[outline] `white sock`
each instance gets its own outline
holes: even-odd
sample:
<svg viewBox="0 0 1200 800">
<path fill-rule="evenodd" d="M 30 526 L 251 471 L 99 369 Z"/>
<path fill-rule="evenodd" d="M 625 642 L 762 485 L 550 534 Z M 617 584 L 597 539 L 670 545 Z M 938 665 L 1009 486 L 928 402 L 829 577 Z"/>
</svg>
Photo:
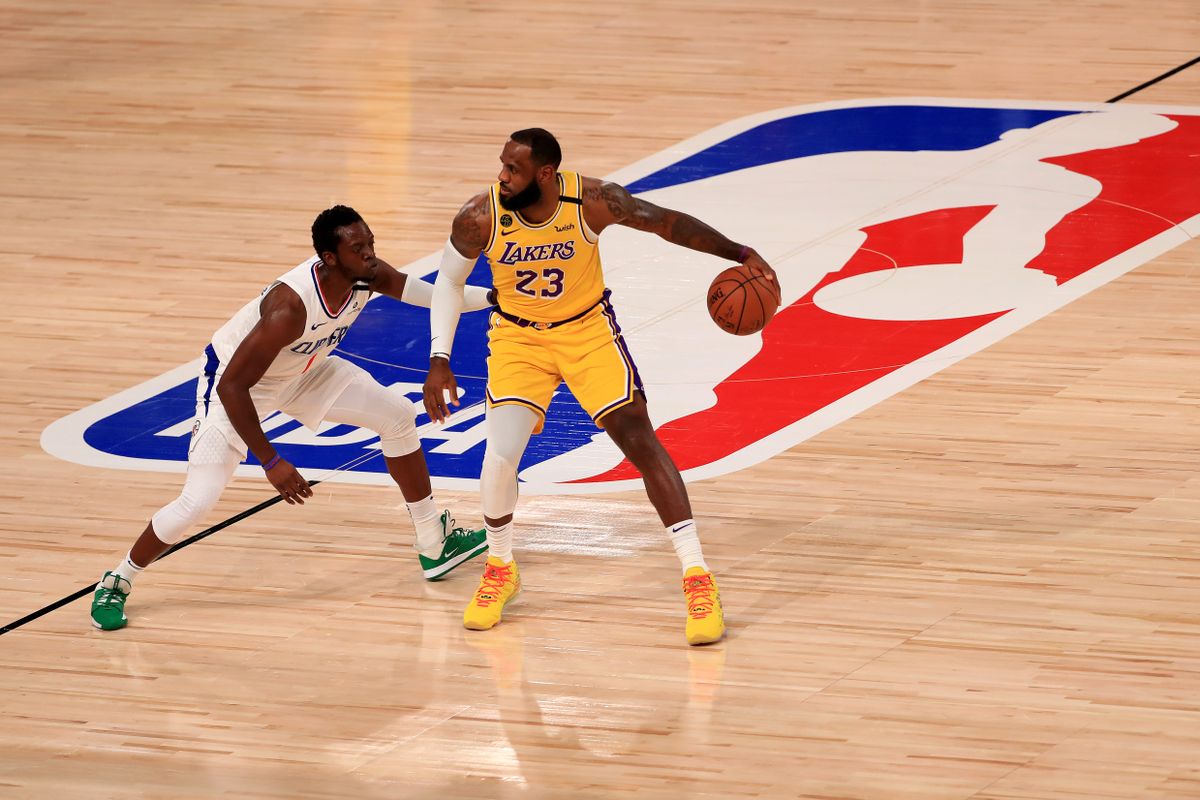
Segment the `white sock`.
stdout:
<svg viewBox="0 0 1200 800">
<path fill-rule="evenodd" d="M 144 567 L 140 567 L 131 561 L 131 554 L 128 554 L 117 567 L 111 571 L 120 576 L 131 584 L 136 576 L 144 570 Z"/>
<path fill-rule="evenodd" d="M 432 493 L 428 498 L 412 503 L 406 504 L 414 525 L 415 531 L 414 547 L 423 555 L 430 558 L 436 558 L 441 555 L 443 545 L 442 541 L 443 531 L 440 521 L 441 511 L 436 504 Z"/>
<path fill-rule="evenodd" d="M 512 547 L 513 543 L 513 523 L 511 522 L 497 528 L 485 522 L 489 556 L 494 556 L 506 563 L 513 561 Z"/>
<path fill-rule="evenodd" d="M 673 545 L 684 572 L 693 567 L 700 567 L 707 572 L 708 568 L 703 556 L 696 525 L 693 519 L 687 519 L 666 527 L 666 531 Z"/>
</svg>

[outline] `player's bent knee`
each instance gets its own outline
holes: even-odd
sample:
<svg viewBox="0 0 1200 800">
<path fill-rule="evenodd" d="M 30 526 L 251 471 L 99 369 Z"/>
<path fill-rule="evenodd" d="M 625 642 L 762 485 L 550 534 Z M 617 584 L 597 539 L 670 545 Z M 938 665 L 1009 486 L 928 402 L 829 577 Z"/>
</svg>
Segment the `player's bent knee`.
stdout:
<svg viewBox="0 0 1200 800">
<path fill-rule="evenodd" d="M 482 467 L 482 474 L 481 479 L 497 479 L 507 481 L 516 481 L 516 462 L 497 453 L 490 448 L 485 451 Z"/>
<path fill-rule="evenodd" d="M 185 485 L 184 491 L 173 501 L 158 511 L 152 518 L 152 524 L 155 535 L 166 544 L 173 544 L 180 540 L 193 526 L 197 525 L 216 504 L 220 496 L 223 485 L 214 490 L 202 489 Z"/>
<path fill-rule="evenodd" d="M 386 407 L 387 419 L 380 424 L 377 432 L 380 436 L 382 452 L 388 457 L 401 457 L 417 451 L 420 447 L 420 441 L 415 426 L 416 413 L 413 403 L 406 397 L 398 393 L 389 391 L 390 399 Z"/>
<path fill-rule="evenodd" d="M 597 420 L 597 424 L 619 443 L 621 439 L 628 440 L 643 434 L 655 435 L 644 403 L 634 402 L 613 410 Z"/>
<path fill-rule="evenodd" d="M 517 485 L 517 463 L 488 449 L 485 453 L 481 473 L 480 487 L 482 511 L 485 516 L 495 520 L 512 514 L 516 506 L 518 492 Z"/>
<path fill-rule="evenodd" d="M 180 495 L 173 501 L 158 511 L 151 520 L 154 533 L 164 543 L 173 544 L 180 540 L 192 527 L 200 522 L 215 506 L 239 461 L 239 454 L 228 449 L 225 463 L 198 464 L 190 463 L 187 477 Z"/>
<path fill-rule="evenodd" d="M 662 446 L 648 419 L 644 420 L 635 416 L 623 416 L 616 419 L 617 411 L 605 418 L 611 423 L 605 426 L 605 430 L 626 456 L 636 465 L 640 461 L 655 457 Z"/>
<path fill-rule="evenodd" d="M 420 441 L 414 425 L 410 422 L 406 428 L 398 425 L 380 432 L 381 448 L 385 457 L 402 457 L 415 452 L 420 449 Z"/>
</svg>

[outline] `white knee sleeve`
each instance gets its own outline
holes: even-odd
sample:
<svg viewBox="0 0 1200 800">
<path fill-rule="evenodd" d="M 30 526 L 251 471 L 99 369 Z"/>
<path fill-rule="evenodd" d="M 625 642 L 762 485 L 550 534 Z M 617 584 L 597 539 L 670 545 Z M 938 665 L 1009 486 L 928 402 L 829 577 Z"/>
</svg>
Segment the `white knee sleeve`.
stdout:
<svg viewBox="0 0 1200 800">
<path fill-rule="evenodd" d="M 385 456 L 390 457 L 404 456 L 414 452 L 421 447 L 416 431 L 415 419 L 416 413 L 413 404 L 406 397 L 395 392 L 388 392 L 394 402 L 388 407 L 389 421 L 381 425 L 378 431 L 381 439 L 381 448 Z"/>
<path fill-rule="evenodd" d="M 485 516 L 494 519 L 501 518 L 510 514 L 515 510 L 518 494 L 517 473 L 518 464 L 533 430 L 540 418 L 534 410 L 516 405 L 505 405 L 488 409 L 487 415 L 488 435 L 480 482 L 482 509 Z"/>
<path fill-rule="evenodd" d="M 237 453 L 229 450 L 230 454 L 223 463 L 190 463 L 186 480 L 182 491 L 178 498 L 161 509 L 152 518 L 153 530 L 158 539 L 168 544 L 175 544 L 214 507 L 240 460 Z"/>
<path fill-rule="evenodd" d="M 483 460 L 480 482 L 480 488 L 482 511 L 485 516 L 492 519 L 498 519 L 513 513 L 516 507 L 518 495 L 517 470 L 517 463 L 495 454 L 489 445 Z"/>
<path fill-rule="evenodd" d="M 415 424 L 416 412 L 412 401 L 402 394 L 382 386 L 372 379 L 363 379 L 352 382 L 337 399 L 325 416 L 326 421 L 350 424 L 379 433 L 383 454 L 388 457 L 399 457 L 415 452 L 420 446 Z"/>
</svg>

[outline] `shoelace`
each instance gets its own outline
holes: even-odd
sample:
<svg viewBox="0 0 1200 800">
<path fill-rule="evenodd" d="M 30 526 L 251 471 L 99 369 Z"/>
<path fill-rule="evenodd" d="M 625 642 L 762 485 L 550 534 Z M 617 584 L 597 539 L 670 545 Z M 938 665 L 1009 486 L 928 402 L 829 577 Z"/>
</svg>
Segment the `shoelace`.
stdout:
<svg viewBox="0 0 1200 800">
<path fill-rule="evenodd" d="M 115 605 L 113 606 L 124 604 L 125 596 L 114 590 L 104 590 L 100 597 L 95 603 L 100 606 Z"/>
<path fill-rule="evenodd" d="M 447 541 L 451 539 L 462 538 L 466 537 L 472 534 L 471 530 L 465 528 L 457 527 L 451 530 L 449 534 L 446 536 L 444 541 Z"/>
<path fill-rule="evenodd" d="M 453 539 L 462 538 L 472 533 L 468 529 L 460 527 L 456 527 L 456 519 L 452 517 L 448 517 L 446 523 L 445 528 L 448 532 L 442 538 L 443 543 Z"/>
<path fill-rule="evenodd" d="M 99 598 L 96 602 L 99 605 L 119 605 L 123 603 L 127 597 L 128 592 L 122 592 L 119 588 L 119 581 L 112 588 L 101 587 L 101 594 Z"/>
<path fill-rule="evenodd" d="M 511 579 L 512 567 L 497 567 L 489 563 L 485 568 L 481 582 L 476 594 L 476 604 L 485 608 L 494 600 L 498 598 L 505 584 Z"/>
<path fill-rule="evenodd" d="M 711 576 L 705 575 L 697 575 L 684 578 L 684 591 L 686 595 L 689 615 L 694 619 L 705 619 L 713 610 L 713 594 L 714 588 Z"/>
</svg>

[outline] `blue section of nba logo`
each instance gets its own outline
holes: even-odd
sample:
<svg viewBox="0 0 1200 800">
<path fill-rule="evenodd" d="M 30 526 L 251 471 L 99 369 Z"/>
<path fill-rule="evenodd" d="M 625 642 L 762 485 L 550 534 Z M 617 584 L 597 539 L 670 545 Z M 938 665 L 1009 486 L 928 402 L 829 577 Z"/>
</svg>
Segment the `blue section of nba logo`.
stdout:
<svg viewBox="0 0 1200 800">
<path fill-rule="evenodd" d="M 959 151 L 978 148 L 998 140 L 1008 130 L 1033 127 L 1056 118 L 1079 112 L 1063 111 L 929 106 L 880 106 L 820 111 L 788 117 L 759 125 L 627 185 L 628 190 L 635 193 L 659 189 L 739 170 L 794 159 L 841 152 L 862 151 Z"/>
<path fill-rule="evenodd" d="M 147 459 L 186 460 L 188 436 L 178 437 L 154 436 L 157 432 L 195 417 L 197 378 L 172 387 L 153 397 L 126 408 L 96 422 L 84 431 L 84 441 L 94 449 L 115 455 Z"/>
<path fill-rule="evenodd" d="M 998 140 L 1005 131 L 1031 127 L 1076 111 L 905 105 L 890 105 L 808 112 L 770 121 L 730 137 L 626 185 L 633 192 L 650 191 L 752 167 L 823 154 L 857 151 L 959 151 L 977 148 Z M 428 365 L 429 311 L 380 297 L 368 305 L 337 349 L 337 354 L 365 368 L 384 385 L 399 384 L 417 404 Z M 456 339 L 454 366 L 463 400 L 446 428 L 426 428 L 423 443 L 431 472 L 435 477 L 478 479 L 484 448 L 482 405 L 485 394 L 487 311 L 464 314 Z M 185 461 L 191 421 L 195 415 L 196 379 L 192 378 L 90 424 L 83 436 L 88 446 L 103 453 L 138 459 Z M 296 437 L 301 423 L 276 417 L 263 423 L 280 454 L 297 465 L 314 471 L 349 467 L 357 471 L 381 473 L 387 471 L 374 436 L 355 436 L 353 427 L 340 425 L 310 437 Z M 583 446 L 600 432 L 569 392 L 561 389 L 555 396 L 543 434 L 533 438 L 522 462 L 524 468 Z M 490 270 L 482 256 L 469 279 L 473 285 L 491 285 Z M 416 421 L 419 426 L 429 422 L 422 412 Z M 289 438 L 304 439 L 303 443 L 288 443 Z"/>
<path fill-rule="evenodd" d="M 406 394 L 419 406 L 422 398 L 419 389 L 428 368 L 429 310 L 379 296 L 370 302 L 339 346 L 336 354 L 366 369 L 383 385 L 409 384 Z M 484 450 L 483 415 L 478 413 L 484 397 L 487 345 L 486 338 L 488 311 L 464 313 L 456 338 L 454 362 L 462 399 L 449 424 L 436 430 L 423 442 L 431 474 L 444 477 L 477 479 Z M 179 384 L 93 424 L 84 433 L 85 442 L 94 449 L 128 458 L 186 461 L 190 426 L 174 435 L 160 435 L 195 418 L 197 378 Z M 352 443 L 340 443 L 354 428 L 339 424 L 313 437 L 318 444 L 288 444 L 286 438 L 302 426 L 295 420 L 275 425 L 269 417 L 264 423 L 277 450 L 287 460 L 311 470 L 338 469 L 352 463 L 355 471 L 385 473 L 387 467 L 376 448 L 378 437 L 356 437 Z M 537 463 L 585 444 L 598 430 L 569 392 L 559 392 L 552 401 L 554 428 L 532 441 L 522 463 Z M 490 268 L 481 256 L 468 281 L 474 285 L 490 285 Z M 416 424 L 428 423 L 428 417 L 421 411 Z"/>
<path fill-rule="evenodd" d="M 399 382 L 423 383 L 429 364 L 429 310 L 379 297 L 365 309 L 337 353 L 367 369 L 384 385 Z M 450 423 L 434 432 L 434 436 L 460 434 L 472 445 L 459 454 L 454 435 L 445 440 L 429 437 L 423 442 L 431 474 L 442 477 L 478 479 L 484 447 L 482 414 L 455 423 L 455 417 L 468 417 L 471 407 L 478 411 L 485 398 L 488 311 L 463 314 L 455 339 L 453 365 L 461 394 L 460 407 L 453 408 Z M 552 401 L 550 419 L 543 434 L 532 439 L 521 464 L 537 463 L 572 450 L 590 440 L 599 430 L 569 392 L 559 390 Z M 491 285 L 490 267 L 481 255 L 468 282 L 482 287 Z M 339 466 L 355 456 L 352 452 L 325 454 L 320 467 Z M 417 418 L 418 426 L 429 422 L 423 410 Z M 383 471 L 380 458 L 366 468 Z M 421 393 L 414 390 L 410 397 L 420 405 Z"/>
</svg>

